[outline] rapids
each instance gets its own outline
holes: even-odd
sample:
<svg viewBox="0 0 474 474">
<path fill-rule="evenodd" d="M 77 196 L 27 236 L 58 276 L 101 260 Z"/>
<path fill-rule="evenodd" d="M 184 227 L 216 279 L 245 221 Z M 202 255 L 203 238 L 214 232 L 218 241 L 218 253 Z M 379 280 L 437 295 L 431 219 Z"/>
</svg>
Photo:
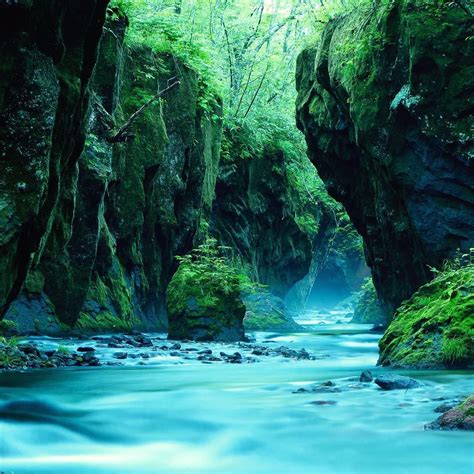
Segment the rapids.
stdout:
<svg viewBox="0 0 474 474">
<path fill-rule="evenodd" d="M 121 367 L 69 368 L 0 374 L 0 471 L 10 474 L 33 474 L 236 473 L 399 474 L 474 473 L 474 437 L 473 433 L 424 431 L 424 424 L 438 418 L 433 409 L 444 399 L 457 398 L 473 391 L 472 373 L 449 371 L 396 372 L 414 377 L 426 385 L 416 390 L 384 392 L 372 383 L 359 387 L 358 378 L 362 370 L 370 369 L 375 373 L 387 370 L 376 368 L 378 335 L 369 332 L 369 326 L 353 325 L 338 314 L 306 313 L 298 321 L 308 327 L 308 332 L 285 335 L 258 333 L 254 335 L 258 343 L 299 349 L 303 347 L 318 360 L 297 360 L 280 357 L 262 358 L 251 364 L 204 364 L 195 360 L 151 358 L 142 366 L 134 359 Z M 299 387 L 329 380 L 350 389 L 338 393 L 292 393 Z M 50 345 L 79 343 L 42 338 L 38 342 Z M 222 351 L 226 346 L 206 344 Z"/>
</svg>

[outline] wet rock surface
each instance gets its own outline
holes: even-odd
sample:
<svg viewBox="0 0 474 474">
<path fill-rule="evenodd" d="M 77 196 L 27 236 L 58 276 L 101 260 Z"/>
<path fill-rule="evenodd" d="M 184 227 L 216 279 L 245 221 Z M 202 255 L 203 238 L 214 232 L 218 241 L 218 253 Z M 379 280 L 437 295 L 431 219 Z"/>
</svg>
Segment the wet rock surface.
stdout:
<svg viewBox="0 0 474 474">
<path fill-rule="evenodd" d="M 460 404 L 458 404 L 453 407 L 449 408 L 449 404 L 444 404 L 436 409 L 435 411 L 448 409 L 435 421 L 424 426 L 426 430 L 461 430 L 474 431 L 474 395 L 471 395 L 467 400 Z"/>
<path fill-rule="evenodd" d="M 409 377 L 397 375 L 398 374 L 383 374 L 385 375 L 380 375 L 375 378 L 374 382 L 381 388 L 388 391 L 393 390 L 405 390 L 409 389 L 418 388 L 422 386 L 422 384 L 416 380 Z"/>
<path fill-rule="evenodd" d="M 182 363 L 187 362 L 241 364 L 254 363 L 270 357 L 286 360 L 301 361 L 315 360 L 324 357 L 309 353 L 303 348 L 296 350 L 285 346 L 269 347 L 275 341 L 270 341 L 265 345 L 248 342 L 228 343 L 201 343 L 189 340 L 179 342 L 169 341 L 164 334 L 144 334 L 136 332 L 132 334 L 121 334 L 94 336 L 86 342 L 82 339 L 58 339 L 52 338 L 44 339 L 32 338 L 20 343 L 14 342 L 9 346 L 0 343 L 0 369 L 9 370 L 83 366 L 97 367 L 103 365 L 112 366 L 134 364 L 145 365 L 149 363 L 165 362 Z"/>
<path fill-rule="evenodd" d="M 367 370 L 363 372 L 362 372 L 360 376 L 360 382 L 368 383 L 373 381 L 374 379 L 371 371 Z"/>
</svg>

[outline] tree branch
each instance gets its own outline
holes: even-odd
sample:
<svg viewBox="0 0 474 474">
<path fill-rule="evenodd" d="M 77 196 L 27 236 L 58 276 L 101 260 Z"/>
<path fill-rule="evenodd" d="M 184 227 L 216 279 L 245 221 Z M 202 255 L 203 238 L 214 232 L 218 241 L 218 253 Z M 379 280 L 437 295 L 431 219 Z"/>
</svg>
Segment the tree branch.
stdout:
<svg viewBox="0 0 474 474">
<path fill-rule="evenodd" d="M 160 91 L 144 104 L 136 111 L 132 114 L 122 127 L 112 136 L 107 140 L 112 143 L 124 142 L 129 140 L 132 136 L 128 132 L 129 129 L 140 115 L 150 106 L 156 101 L 172 89 L 180 84 L 180 80 L 176 80 L 169 85 L 164 89 Z M 173 80 L 176 78 L 172 78 L 168 82 L 168 83 Z"/>
</svg>

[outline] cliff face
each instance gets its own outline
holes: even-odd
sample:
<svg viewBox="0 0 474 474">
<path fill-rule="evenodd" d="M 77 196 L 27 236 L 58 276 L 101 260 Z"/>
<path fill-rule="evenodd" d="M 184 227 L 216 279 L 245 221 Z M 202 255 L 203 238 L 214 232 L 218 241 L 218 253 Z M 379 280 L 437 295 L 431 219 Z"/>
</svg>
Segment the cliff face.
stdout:
<svg viewBox="0 0 474 474">
<path fill-rule="evenodd" d="M 430 279 L 429 266 L 438 266 L 458 250 L 465 251 L 474 245 L 474 212 L 473 111 L 474 61 L 474 20 L 455 3 L 403 0 L 360 9 L 329 23 L 318 46 L 303 52 L 298 60 L 297 83 L 297 121 L 307 140 L 310 157 L 332 196 L 343 203 L 366 245 L 368 262 L 385 311 L 390 314 L 421 285 Z"/>
<path fill-rule="evenodd" d="M 289 177 L 286 163 L 289 159 L 281 148 L 268 149 L 251 157 L 242 157 L 239 153 L 240 147 L 238 137 L 234 137 L 229 139 L 235 141 L 228 157 L 222 160 L 216 187 L 216 197 L 213 208 L 211 223 L 211 230 L 221 244 L 232 248 L 242 261 L 253 272 L 255 280 L 268 286 L 270 291 L 282 299 L 294 284 L 308 274 L 319 243 L 323 240 L 327 247 L 327 237 L 334 231 L 335 223 L 324 203 L 314 201 L 303 205 L 300 199 L 305 192 L 295 188 Z"/>
<path fill-rule="evenodd" d="M 70 98 L 71 102 L 78 99 L 83 108 L 80 125 L 82 141 L 74 148 L 77 155 L 54 201 L 55 207 L 42 240 L 41 255 L 28 273 L 24 261 L 19 261 L 19 249 L 11 244 L 11 268 L 27 277 L 23 292 L 10 306 L 8 314 L 23 330 L 57 331 L 62 324 L 82 330 L 146 328 L 164 329 L 166 325 L 164 294 L 175 267 L 174 257 L 191 249 L 202 211 L 211 207 L 218 165 L 221 130 L 221 109 L 217 99 L 213 102 L 212 113 L 206 113 L 198 105 L 204 89 L 198 74 L 172 56 L 158 55 L 145 48 L 129 48 L 123 44 L 127 21 L 117 10 L 109 10 L 109 16 L 93 77 L 88 84 L 92 97 L 89 109 L 81 96 Z M 168 92 L 162 102 L 156 101 L 141 114 L 120 143 L 111 143 L 110 138 L 140 106 L 177 79 L 181 83 Z M 41 89 L 36 93 L 50 108 L 52 114 L 70 116 Z M 61 137 L 70 147 L 72 135 L 63 129 Z M 77 78 L 69 71 L 69 79 L 73 83 Z M 24 83 L 21 89 L 30 92 L 30 86 Z M 32 136 L 39 141 L 35 131 Z"/>
<path fill-rule="evenodd" d="M 2 58 L 0 69 L 0 160 L 2 171 L 0 180 L 0 311 L 4 314 L 10 302 L 19 294 L 31 263 L 39 261 L 58 215 L 64 212 L 71 221 L 72 214 L 70 190 L 75 180 L 77 163 L 85 140 L 85 123 L 90 93 L 90 80 L 95 62 L 108 0 L 89 0 L 78 2 L 33 1 L 21 0 L 17 2 L 0 1 L 0 54 Z"/>
</svg>

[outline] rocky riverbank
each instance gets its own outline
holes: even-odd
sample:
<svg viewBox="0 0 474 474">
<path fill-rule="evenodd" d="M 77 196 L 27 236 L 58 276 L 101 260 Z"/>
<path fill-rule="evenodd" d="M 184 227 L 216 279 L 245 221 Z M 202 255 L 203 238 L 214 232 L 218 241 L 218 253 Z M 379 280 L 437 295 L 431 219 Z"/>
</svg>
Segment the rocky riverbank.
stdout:
<svg viewBox="0 0 474 474">
<path fill-rule="evenodd" d="M 315 360 L 324 356 L 309 353 L 304 348 L 296 350 L 283 346 L 274 347 L 275 343 L 258 344 L 251 342 L 240 342 L 232 344 L 222 343 L 199 343 L 192 341 L 175 341 L 167 339 L 165 334 L 144 334 L 137 331 L 130 334 L 119 334 L 67 339 L 39 337 L 3 339 L 0 343 L 0 370 L 21 370 L 66 367 L 87 367 L 155 364 L 161 362 L 182 363 L 225 363 L 240 364 L 260 362 L 263 358 L 274 357 L 291 360 Z"/>
</svg>

